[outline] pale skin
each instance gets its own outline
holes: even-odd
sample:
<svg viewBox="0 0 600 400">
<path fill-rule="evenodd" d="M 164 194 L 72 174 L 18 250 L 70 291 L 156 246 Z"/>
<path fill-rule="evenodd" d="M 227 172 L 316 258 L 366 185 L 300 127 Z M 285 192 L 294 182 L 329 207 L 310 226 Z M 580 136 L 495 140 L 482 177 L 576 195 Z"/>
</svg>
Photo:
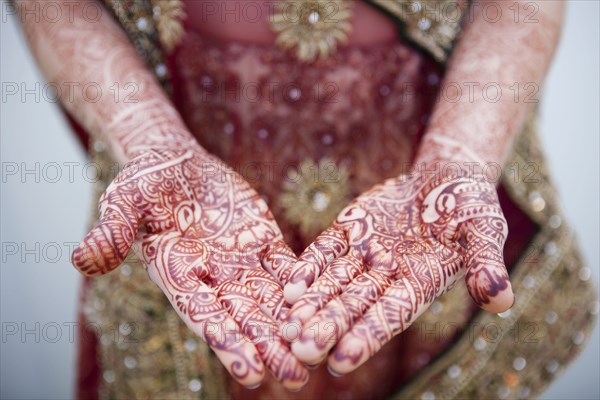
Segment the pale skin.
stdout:
<svg viewBox="0 0 600 400">
<path fill-rule="evenodd" d="M 98 21 L 91 23 L 81 16 L 85 1 L 62 5 L 64 18 L 52 23 L 43 18 L 38 23 L 24 15 L 22 21 L 30 46 L 48 80 L 64 87 L 68 82 L 93 83 L 105 94 L 93 103 L 82 90 L 75 90 L 72 97 L 62 97 L 62 103 L 90 133 L 105 140 L 117 162 L 126 166 L 100 199 L 100 221 L 73 253 L 73 264 L 85 275 L 92 276 L 106 273 L 119 266 L 133 246 L 151 278 L 163 291 L 187 326 L 208 343 L 233 377 L 248 388 L 260 385 L 268 369 L 287 389 L 299 389 L 307 382 L 308 372 L 292 353 L 279 333 L 276 321 L 286 315 L 281 286 L 262 266 L 275 267 L 284 259 L 288 264 L 296 258 L 282 240 L 282 235 L 266 204 L 244 180 L 219 160 L 207 153 L 194 139 L 148 69 L 141 61 L 125 35 L 104 9 Z M 111 85 L 123 85 L 133 82 L 138 89 L 133 102 L 125 101 L 126 89 L 119 92 L 122 97 L 115 100 Z M 26 1 L 16 5 L 26 7 Z"/>
<path fill-rule="evenodd" d="M 64 18 L 56 22 L 21 19 L 32 50 L 48 80 L 59 84 L 96 82 L 104 94 L 97 103 L 87 100 L 81 90 L 74 90 L 74 97 L 60 99 L 65 107 L 90 133 L 106 141 L 114 158 L 126 167 L 100 199 L 101 223 L 88 234 L 73 256 L 73 264 L 86 275 L 99 275 L 117 267 L 133 246 L 153 281 L 162 289 L 189 328 L 208 342 L 233 377 L 248 388 L 260 384 L 267 369 L 290 390 L 303 387 L 309 375 L 299 360 L 311 365 L 327 359 L 332 373 L 350 373 L 414 321 L 438 297 L 464 276 L 473 299 L 488 312 L 502 312 L 515 301 L 501 253 L 507 230 L 493 185 L 472 164 L 503 163 L 529 107 L 523 103 L 525 83 L 540 86 L 558 40 L 564 4 L 550 1 L 538 2 L 537 23 L 514 22 L 514 3 L 524 9 L 526 2 L 498 2 L 505 17 L 490 24 L 476 8 L 451 59 L 444 82 L 459 84 L 465 92 L 456 103 L 440 97 L 417 157 L 417 164 L 440 173 L 396 177 L 359 196 L 296 262 L 266 204 L 246 182 L 198 145 L 124 34 L 105 11 L 94 24 L 80 17 L 82 4 L 63 6 L 65 10 L 74 8 L 73 19 Z M 285 319 L 303 326 L 302 338 L 289 347 L 278 333 L 279 320 Z M 119 101 L 115 101 L 112 84 L 137 83 L 136 103 L 123 101 L 130 92 L 119 90 Z M 498 84 L 504 94 L 497 103 L 484 98 L 481 87 L 490 81 Z M 335 329 L 324 337 L 310 333 L 312 327 L 334 323 Z M 467 95 L 465 82 L 482 82 L 472 99 Z M 275 340 L 257 338 L 251 327 L 259 326 Z M 514 101 L 512 85 L 520 84 L 520 101 Z M 452 162 L 461 167 L 448 173 L 442 168 Z M 283 294 L 288 302 L 295 304 L 289 317 Z M 451 85 L 446 93 L 453 98 Z"/>
<path fill-rule="evenodd" d="M 523 93 L 517 102 L 511 92 L 516 82 L 520 87 L 540 88 L 557 43 L 564 11 L 563 2 L 535 2 L 539 9 L 536 23 L 525 23 L 522 13 L 515 23 L 513 11 L 515 4 L 525 10 L 526 2 L 493 2 L 500 6 L 504 17 L 491 24 L 476 8 L 450 61 L 443 87 L 447 88 L 447 95 L 440 97 L 415 161 L 416 172 L 387 181 L 362 195 L 340 213 L 336 221 L 300 257 L 284 290 L 286 300 L 294 304 L 288 321 L 302 326 L 301 338 L 292 345 L 293 353 L 309 365 L 327 360 L 330 371 L 335 374 L 349 373 L 361 365 L 394 336 L 405 330 L 438 297 L 464 276 L 471 296 L 485 310 L 496 313 L 505 311 L 513 305 L 514 297 L 501 253 L 508 230 L 493 186 L 481 172 L 486 165 L 502 165 L 531 105 L 524 102 Z M 497 102 L 490 101 L 491 95 L 478 90 L 458 96 L 452 90 L 457 83 L 466 92 L 465 83 L 484 85 L 492 82 L 505 93 Z M 478 2 L 483 8 L 487 2 Z"/>
</svg>

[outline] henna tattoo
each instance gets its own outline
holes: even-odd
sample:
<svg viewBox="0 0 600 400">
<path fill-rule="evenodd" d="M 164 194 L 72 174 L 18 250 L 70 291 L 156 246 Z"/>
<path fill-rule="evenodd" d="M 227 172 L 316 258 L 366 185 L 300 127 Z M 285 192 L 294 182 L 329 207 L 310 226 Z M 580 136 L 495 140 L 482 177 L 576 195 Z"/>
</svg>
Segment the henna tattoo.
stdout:
<svg viewBox="0 0 600 400">
<path fill-rule="evenodd" d="M 524 3 L 518 2 L 500 2 L 496 4 L 502 17 L 492 22 L 483 18 L 479 10 L 475 9 L 473 22 L 467 23 L 455 48 L 425 135 L 417 159 L 428 158 L 432 153 L 427 146 L 429 134 L 438 134 L 463 144 L 468 143 L 473 153 L 478 154 L 483 161 L 503 164 L 515 136 L 519 133 L 529 109 L 537 104 L 540 99 L 527 97 L 528 88 L 540 89 L 558 41 L 565 6 L 564 2 L 535 2 L 538 9 L 536 24 L 513 18 L 511 13 L 515 6 L 522 8 Z M 473 3 L 473 7 L 481 6 Z"/>
<path fill-rule="evenodd" d="M 361 365 L 394 336 L 403 331 L 428 308 L 431 303 L 466 275 L 467 286 L 475 302 L 485 309 L 495 312 L 503 311 L 512 305 L 513 296 L 502 256 L 502 248 L 507 235 L 507 225 L 500 208 L 494 186 L 479 174 L 469 174 L 466 169 L 442 168 L 438 165 L 427 174 L 422 173 L 391 179 L 363 194 L 341 212 L 334 225 L 316 241 L 322 243 L 331 239 L 331 232 L 344 232 L 349 247 L 348 255 L 336 259 L 325 267 L 324 272 L 293 306 L 288 320 L 303 324 L 300 340 L 292 344 L 293 352 L 303 361 L 312 364 L 320 362 L 333 349 L 328 361 L 330 368 L 337 373 L 347 373 Z M 310 276 L 301 269 L 318 270 L 298 261 L 291 276 Z M 309 247 L 301 259 L 316 259 L 314 247 Z"/>
<path fill-rule="evenodd" d="M 300 387 L 307 375 L 280 340 L 265 342 L 250 325 L 276 336 L 273 318 L 283 318 L 287 313 L 278 285 L 261 271 L 260 256 L 268 254 L 262 265 L 286 285 L 286 298 L 294 301 L 316 277 L 315 288 L 299 300 L 291 317 L 304 321 L 319 308 L 314 322 L 333 320 L 338 323 L 333 343 L 341 338 L 329 362 L 335 372 L 354 370 L 394 335 L 406 328 L 434 299 L 464 274 L 473 300 L 489 310 L 505 308 L 513 298 L 500 252 L 506 235 L 506 224 L 498 207 L 493 187 L 484 181 L 439 182 L 426 177 L 393 180 L 366 193 L 341 214 L 333 228 L 315 241 L 292 272 L 286 268 L 294 258 L 280 243 L 282 236 L 264 204 L 251 189 L 227 172 L 224 181 L 208 177 L 198 165 L 209 157 L 193 140 L 178 115 L 120 31 L 106 15 L 96 25 L 80 20 L 36 24 L 24 22 L 29 41 L 47 76 L 61 85 L 66 82 L 95 83 L 107 94 L 113 83 L 137 82 L 143 90 L 134 105 L 104 95 L 98 103 L 87 101 L 82 92 L 75 92 L 75 99 L 61 101 L 91 133 L 104 138 L 120 163 L 139 156 L 113 184 L 101 201 L 101 222 L 74 253 L 73 261 L 86 275 L 105 273 L 119 265 L 135 241 L 152 279 L 163 289 L 180 315 L 197 334 L 206 339 L 234 376 L 249 386 L 263 379 L 265 363 L 288 387 Z M 494 80 L 506 91 L 513 82 L 539 82 L 553 43 L 553 36 L 544 37 L 543 29 L 519 29 L 511 36 L 497 26 L 474 35 L 475 24 L 463 35 L 479 39 L 458 47 L 447 80 L 469 81 Z M 438 104 L 429 129 L 459 142 L 472 141 L 474 150 L 486 161 L 500 161 L 525 112 L 503 100 L 496 108 L 478 98 L 474 107 L 467 102 Z M 504 62 L 478 63 L 486 57 L 518 58 L 511 44 L 527 36 L 528 65 L 515 63 L 503 72 Z M 318 336 L 311 359 L 316 360 L 332 347 Z M 423 147 L 419 160 L 452 160 Z M 69 6 L 62 15 L 81 15 Z M 241 259 L 239 245 L 248 245 Z M 299 346 L 307 347 L 307 338 L 303 336 Z M 493 39 L 504 46 L 487 46 Z M 238 334 L 251 341 L 237 341 Z"/>
<path fill-rule="evenodd" d="M 297 263 L 302 266 L 295 269 L 289 276 L 284 289 L 284 296 L 288 302 L 294 303 L 298 298 L 324 269 L 327 265 L 338 257 L 346 253 L 348 249 L 347 241 L 344 232 L 334 227 L 325 230 L 307 249 L 301 256 Z"/>
<path fill-rule="evenodd" d="M 205 338 L 233 376 L 248 387 L 257 384 L 263 379 L 265 365 L 287 388 L 296 389 L 304 385 L 308 378 L 307 371 L 293 355 L 278 331 L 276 319 L 287 313 L 280 284 L 262 268 L 260 258 L 270 247 L 271 257 L 290 257 L 291 251 L 282 243 L 282 236 L 265 203 L 250 186 L 218 160 L 194 149 L 184 150 L 154 150 L 135 158 L 113 182 L 100 202 L 101 217 L 99 225 L 92 230 L 73 254 L 73 262 L 84 274 L 93 275 L 106 272 L 118 266 L 135 242 L 136 250 L 144 262 L 150 277 L 165 293 L 181 317 L 194 332 Z M 220 172 L 206 177 L 206 170 Z"/>
<path fill-rule="evenodd" d="M 453 101 L 440 95 L 415 161 L 427 167 L 415 174 L 390 180 L 362 195 L 340 214 L 332 228 L 346 232 L 350 253 L 357 258 L 365 270 L 340 289 L 330 284 L 330 271 L 318 277 L 321 270 L 329 271 L 333 265 L 296 263 L 291 276 L 301 277 L 302 283 L 285 290 L 287 300 L 293 302 L 317 277 L 313 287 L 301 296 L 291 310 L 289 320 L 303 323 L 300 341 L 293 344 L 294 353 L 304 361 L 315 362 L 327 356 L 329 350 L 335 346 L 328 360 L 330 369 L 338 373 L 347 373 L 361 365 L 395 335 L 404 330 L 426 309 L 431 302 L 464 276 L 472 299 L 487 311 L 498 312 L 511 307 L 514 298 L 502 256 L 502 248 L 508 233 L 493 184 L 485 180 L 480 171 L 486 162 L 500 166 L 526 114 L 528 105 L 510 95 L 512 85 L 530 83 L 539 87 L 557 41 L 563 5 L 548 2 L 541 6 L 539 24 L 524 24 L 505 17 L 493 25 L 479 17 L 467 26 L 454 53 L 441 92 L 453 85 L 494 83 L 505 94 L 497 101 L 489 101 L 481 91 L 472 96 L 460 95 Z M 453 161 L 459 168 L 458 174 L 439 173 L 439 167 Z M 330 322 L 337 324 L 334 336 L 324 337 L 321 327 Z M 351 273 L 335 272 L 342 280 Z M 317 241 L 325 241 L 329 235 L 325 232 Z M 365 278 L 373 280 L 370 284 L 360 285 Z M 519 56 L 527 51 L 528 57 Z"/>
<path fill-rule="evenodd" d="M 207 342 L 233 376 L 243 385 L 252 386 L 261 383 L 267 367 L 287 388 L 298 389 L 306 383 L 308 374 L 278 333 L 276 318 L 287 315 L 280 284 L 262 268 L 260 258 L 267 246 L 273 247 L 271 257 L 294 257 L 282 240 L 282 235 L 265 203 L 244 180 L 198 145 L 150 72 L 140 59 L 124 34 L 107 12 L 100 13 L 99 21 L 90 22 L 84 19 L 82 9 L 95 3 L 91 1 L 55 3 L 62 8 L 63 18 L 53 21 L 23 18 L 23 25 L 32 49 L 48 79 L 60 86 L 75 82 L 80 86 L 91 85 L 98 90 L 98 97 L 91 101 L 81 89 L 61 97 L 62 103 L 90 133 L 105 140 L 117 161 L 126 166 L 109 187 L 100 200 L 100 221 L 73 253 L 73 264 L 83 273 L 90 276 L 106 273 L 119 266 L 133 246 L 146 268 L 149 276 L 162 290 L 187 326 Z M 123 89 L 128 83 L 137 90 L 133 98 Z"/>
<path fill-rule="evenodd" d="M 58 93 L 61 103 L 91 135 L 103 139 L 118 162 L 124 164 L 134 157 L 152 148 L 187 148 L 196 142 L 187 130 L 181 118 L 150 71 L 137 54 L 125 34 L 99 2 L 92 0 L 84 0 L 75 3 L 67 1 L 57 1 L 52 4 L 58 8 L 59 18 L 50 21 L 46 18 L 32 18 L 25 15 L 21 17 L 23 28 L 32 51 L 45 77 L 60 89 Z M 86 9 L 98 10 L 98 19 L 92 22 L 84 17 Z M 19 0 L 17 10 L 27 10 L 27 1 Z"/>
</svg>

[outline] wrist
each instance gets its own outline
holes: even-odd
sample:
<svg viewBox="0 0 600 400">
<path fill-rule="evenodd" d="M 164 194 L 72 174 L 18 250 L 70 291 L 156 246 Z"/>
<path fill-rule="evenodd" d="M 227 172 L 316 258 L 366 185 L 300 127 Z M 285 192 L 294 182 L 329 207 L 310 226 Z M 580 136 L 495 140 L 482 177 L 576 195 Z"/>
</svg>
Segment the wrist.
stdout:
<svg viewBox="0 0 600 400">
<path fill-rule="evenodd" d="M 477 164 L 483 167 L 486 162 L 483 157 L 471 149 L 467 144 L 437 132 L 428 132 L 424 137 L 415 158 L 416 163 L 432 164 L 447 163 L 453 162 L 460 164 Z"/>
<path fill-rule="evenodd" d="M 99 136 L 106 141 L 115 159 L 120 163 L 125 163 L 140 155 L 153 150 L 175 151 L 186 150 L 192 150 L 200 154 L 208 156 L 207 152 L 203 149 L 188 129 L 174 107 L 164 101 L 158 100 L 138 103 L 129 107 L 113 117 L 110 123 L 105 125 Z"/>
<path fill-rule="evenodd" d="M 432 179 L 443 181 L 450 179 L 484 180 L 495 185 L 499 183 L 502 173 L 502 164 L 492 161 L 486 161 L 466 145 L 442 134 L 430 132 L 423 139 L 414 161 L 405 168 L 401 178 L 404 182 L 407 178 Z"/>
</svg>

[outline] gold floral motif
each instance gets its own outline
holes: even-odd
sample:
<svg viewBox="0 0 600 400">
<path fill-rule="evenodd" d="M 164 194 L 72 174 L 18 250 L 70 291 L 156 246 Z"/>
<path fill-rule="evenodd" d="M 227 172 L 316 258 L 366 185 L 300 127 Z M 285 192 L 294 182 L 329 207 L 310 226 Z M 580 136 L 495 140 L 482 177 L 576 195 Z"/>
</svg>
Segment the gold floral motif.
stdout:
<svg viewBox="0 0 600 400">
<path fill-rule="evenodd" d="M 181 0 L 151 0 L 152 6 L 153 17 L 156 22 L 156 25 L 161 43 L 167 52 L 173 50 L 183 37 L 184 31 L 182 22 L 186 15 L 183 9 L 183 4 Z"/>
<path fill-rule="evenodd" d="M 337 165 L 332 159 L 322 158 L 317 165 L 311 160 L 306 160 L 302 162 L 297 170 L 290 171 L 283 184 L 283 190 L 279 197 L 279 204 L 284 210 L 284 216 L 290 223 L 298 226 L 302 234 L 307 236 L 317 234 L 330 225 L 341 210 L 349 201 L 349 171 L 343 166 Z"/>
<path fill-rule="evenodd" d="M 304 62 L 313 62 L 317 57 L 325 58 L 336 50 L 338 43 L 346 43 L 351 30 L 351 26 L 348 20 L 352 14 L 350 1 L 336 0 L 285 0 L 275 6 L 276 11 L 271 20 L 271 26 L 274 31 L 279 33 L 275 43 L 285 49 L 295 49 L 297 58 Z"/>
<path fill-rule="evenodd" d="M 406 38 L 429 52 L 437 61 L 445 62 L 460 31 L 462 20 L 467 11 L 469 4 L 469 0 L 371 0 L 369 1 L 389 14 L 398 21 L 402 32 Z"/>
</svg>

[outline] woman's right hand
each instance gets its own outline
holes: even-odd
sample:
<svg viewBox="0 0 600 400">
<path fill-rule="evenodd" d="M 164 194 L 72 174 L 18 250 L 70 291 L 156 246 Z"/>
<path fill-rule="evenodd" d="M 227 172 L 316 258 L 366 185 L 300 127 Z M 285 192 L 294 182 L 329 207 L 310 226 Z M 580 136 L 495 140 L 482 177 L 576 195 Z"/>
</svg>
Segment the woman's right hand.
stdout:
<svg viewBox="0 0 600 400">
<path fill-rule="evenodd" d="M 282 234 L 266 204 L 243 178 L 199 147 L 185 149 L 171 150 L 151 150 L 133 159 L 110 185 L 100 200 L 100 221 L 73 253 L 73 263 L 85 276 L 104 274 L 118 267 L 133 246 L 151 278 L 164 292 L 177 312 L 190 329 L 207 342 L 234 378 L 247 387 L 258 386 L 265 375 L 265 365 L 284 386 L 290 389 L 299 389 L 307 382 L 308 372 L 292 353 L 280 335 L 277 321 L 285 318 L 287 314 L 280 283 L 285 280 L 286 267 L 295 261 L 295 255 L 283 241 Z"/>
</svg>

